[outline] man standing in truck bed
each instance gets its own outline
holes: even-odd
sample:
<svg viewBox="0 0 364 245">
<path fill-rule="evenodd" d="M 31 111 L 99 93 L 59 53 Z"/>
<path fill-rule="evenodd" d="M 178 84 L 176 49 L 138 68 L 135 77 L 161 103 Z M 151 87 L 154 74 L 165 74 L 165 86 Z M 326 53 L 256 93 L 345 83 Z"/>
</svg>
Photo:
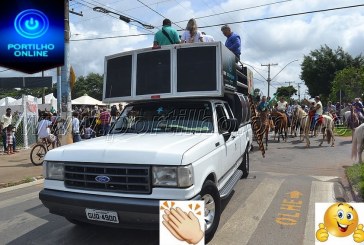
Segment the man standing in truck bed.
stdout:
<svg viewBox="0 0 364 245">
<path fill-rule="evenodd" d="M 225 44 L 226 47 L 235 54 L 236 58 L 236 61 L 237 63 L 240 59 L 241 49 L 241 39 L 239 35 L 231 31 L 231 28 L 227 25 L 225 25 L 221 27 L 221 32 L 222 30 L 223 35 L 227 37 Z"/>
<path fill-rule="evenodd" d="M 179 36 L 177 32 L 174 28 L 171 27 L 171 21 L 168 19 L 164 19 L 163 21 L 163 25 L 162 29 L 155 34 L 153 48 L 156 48 L 161 46 L 164 45 L 178 44 L 181 42 Z"/>
</svg>

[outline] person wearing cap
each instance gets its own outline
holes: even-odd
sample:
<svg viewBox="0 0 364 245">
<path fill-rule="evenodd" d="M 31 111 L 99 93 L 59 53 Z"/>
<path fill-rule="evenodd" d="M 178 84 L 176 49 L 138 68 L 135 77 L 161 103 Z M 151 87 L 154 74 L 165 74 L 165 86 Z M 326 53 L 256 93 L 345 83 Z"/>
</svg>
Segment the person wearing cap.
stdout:
<svg viewBox="0 0 364 245">
<path fill-rule="evenodd" d="M 2 131 L 3 144 L 5 154 L 7 151 L 7 139 L 6 141 L 7 135 L 7 127 L 11 125 L 12 123 L 12 119 L 11 108 L 7 108 L 6 110 L 6 114 L 2 115 L 0 122 L 0 131 Z M 12 142 L 13 152 L 19 152 L 17 151 L 16 150 L 16 142 L 14 134 L 13 133 L 13 138 Z"/>
<path fill-rule="evenodd" d="M 176 30 L 175 29 L 171 27 L 171 21 L 168 19 L 164 19 L 163 21 L 163 25 L 162 29 L 157 32 L 154 37 L 154 39 L 153 48 L 157 48 L 164 45 L 178 44 L 181 43 L 179 36 Z"/>
<path fill-rule="evenodd" d="M 239 35 L 231 31 L 231 28 L 227 25 L 225 25 L 221 27 L 221 30 L 224 36 L 227 37 L 227 41 L 226 39 L 225 45 L 228 49 L 234 53 L 236 57 L 236 61 L 240 60 L 241 50 L 241 39 Z"/>
</svg>

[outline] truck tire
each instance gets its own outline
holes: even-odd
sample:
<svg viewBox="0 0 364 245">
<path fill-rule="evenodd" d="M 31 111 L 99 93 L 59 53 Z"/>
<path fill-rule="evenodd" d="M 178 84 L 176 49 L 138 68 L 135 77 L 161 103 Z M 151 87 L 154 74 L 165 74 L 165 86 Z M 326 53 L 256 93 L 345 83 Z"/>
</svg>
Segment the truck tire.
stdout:
<svg viewBox="0 0 364 245">
<path fill-rule="evenodd" d="M 239 168 L 243 173 L 242 177 L 240 178 L 247 178 L 249 174 L 249 152 L 247 148 L 245 152 L 244 151 L 243 159 L 239 167 Z"/>
<path fill-rule="evenodd" d="M 201 192 L 201 196 L 205 203 L 205 243 L 208 243 L 213 237 L 218 227 L 219 221 L 220 221 L 221 209 L 221 204 L 219 192 L 214 182 L 210 180 L 207 180 L 203 185 Z"/>
</svg>

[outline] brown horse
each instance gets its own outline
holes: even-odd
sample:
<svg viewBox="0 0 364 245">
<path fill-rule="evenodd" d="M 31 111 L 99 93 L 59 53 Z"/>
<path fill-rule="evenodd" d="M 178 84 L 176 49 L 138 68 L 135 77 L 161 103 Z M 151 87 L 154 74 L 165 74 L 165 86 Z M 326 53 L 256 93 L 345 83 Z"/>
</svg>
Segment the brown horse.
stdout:
<svg viewBox="0 0 364 245">
<path fill-rule="evenodd" d="M 268 110 L 261 112 L 258 114 L 259 120 L 260 131 L 265 138 L 266 149 L 268 149 L 268 136 L 270 127 L 269 112 Z"/>
<path fill-rule="evenodd" d="M 286 115 L 287 114 L 276 111 L 272 111 L 271 114 L 271 116 L 274 122 L 274 141 L 277 133 L 278 133 L 278 142 L 280 142 L 280 136 L 282 136 L 282 138 L 286 143 L 287 141 L 288 122 L 288 120 Z"/>
</svg>

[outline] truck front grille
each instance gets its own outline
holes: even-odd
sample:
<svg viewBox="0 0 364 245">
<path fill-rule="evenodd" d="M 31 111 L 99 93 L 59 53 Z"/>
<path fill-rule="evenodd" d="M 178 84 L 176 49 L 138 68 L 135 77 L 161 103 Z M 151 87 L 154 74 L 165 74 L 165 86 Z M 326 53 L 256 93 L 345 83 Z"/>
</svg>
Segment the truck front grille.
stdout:
<svg viewBox="0 0 364 245">
<path fill-rule="evenodd" d="M 65 163 L 64 176 L 64 183 L 67 188 L 72 188 L 89 190 L 136 194 L 151 194 L 151 181 L 150 166 L 129 165 L 103 164 L 98 164 L 98 165 L 90 163 L 85 164 L 81 163 Z"/>
</svg>

